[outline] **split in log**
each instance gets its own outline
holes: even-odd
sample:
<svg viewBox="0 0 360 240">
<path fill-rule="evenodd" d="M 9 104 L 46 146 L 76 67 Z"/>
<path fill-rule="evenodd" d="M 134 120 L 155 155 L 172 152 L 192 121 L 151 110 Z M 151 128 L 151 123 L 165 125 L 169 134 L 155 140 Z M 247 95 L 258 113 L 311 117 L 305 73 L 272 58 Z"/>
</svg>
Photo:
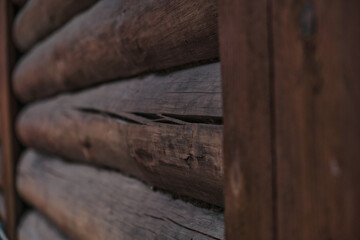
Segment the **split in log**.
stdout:
<svg viewBox="0 0 360 240">
<path fill-rule="evenodd" d="M 21 101 L 29 101 L 50 96 L 63 91 L 83 88 L 97 83 L 135 75 L 144 72 L 159 70 L 218 57 L 217 16 L 217 0 L 202 0 L 198 1 L 188 0 L 103 0 L 86 12 L 73 20 L 35 48 L 21 60 L 14 73 L 14 90 Z"/>
<path fill-rule="evenodd" d="M 27 201 L 33 205 L 49 218 L 52 222 L 70 238 L 82 240 L 115 239 L 224 239 L 224 229 L 223 214 L 207 209 L 199 208 L 189 203 L 173 199 L 168 195 L 153 191 L 137 180 L 126 177 L 118 173 L 75 164 L 71 164 L 30 151 L 22 157 L 19 167 L 17 182 L 18 191 Z"/>
<path fill-rule="evenodd" d="M 216 205 L 223 206 L 223 161 L 222 148 L 221 85 L 219 64 L 215 63 L 162 76 L 152 75 L 145 78 L 103 85 L 102 87 L 76 94 L 60 96 L 52 100 L 37 103 L 29 106 L 21 113 L 17 123 L 17 132 L 24 144 L 30 147 L 68 159 L 117 169 L 141 179 L 151 185 L 208 202 Z"/>
<path fill-rule="evenodd" d="M 5 211 L 6 211 L 5 209 L 5 205 L 4 198 L 2 192 L 0 192 L 0 217 L 2 221 L 5 221 L 6 214 Z"/>
<path fill-rule="evenodd" d="M 18 231 L 18 240 L 67 240 L 67 238 L 62 235 L 44 216 L 35 211 L 31 211 L 25 215 L 20 224 Z"/>
<path fill-rule="evenodd" d="M 38 42 L 63 25 L 68 21 L 79 13 L 84 11 L 99 0 L 50 0 L 52 1 L 44 0 L 29 0 L 29 3 L 24 6 L 16 18 L 13 31 L 14 35 L 14 40 L 18 48 L 22 51 L 28 50 Z"/>
</svg>

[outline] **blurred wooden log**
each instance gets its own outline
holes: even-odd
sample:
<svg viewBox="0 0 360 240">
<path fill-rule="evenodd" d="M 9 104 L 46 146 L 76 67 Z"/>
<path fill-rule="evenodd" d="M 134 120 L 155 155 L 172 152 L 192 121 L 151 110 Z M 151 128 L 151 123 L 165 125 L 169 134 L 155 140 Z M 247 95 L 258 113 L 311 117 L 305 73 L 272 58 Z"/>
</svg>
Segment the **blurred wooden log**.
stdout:
<svg viewBox="0 0 360 240">
<path fill-rule="evenodd" d="M 152 75 L 143 79 L 136 79 L 110 84 L 77 94 L 61 96 L 52 100 L 42 102 L 31 105 L 21 113 L 17 125 L 18 134 L 25 145 L 72 160 L 80 161 L 121 170 L 126 173 L 137 177 L 152 185 L 218 205 L 223 206 L 223 167 L 222 146 L 221 87 L 219 64 L 211 64 L 162 76 Z"/>
<path fill-rule="evenodd" d="M 159 70 L 218 57 L 217 22 L 217 5 L 215 0 L 202 0 L 198 1 L 186 0 L 103 0 L 88 11 L 72 21 L 45 41 L 34 48 L 29 54 L 25 56 L 17 67 L 14 76 L 14 87 L 18 97 L 25 102 L 50 96 L 59 92 L 87 87 L 94 84 L 119 78 L 132 76 L 142 72 Z"/>
<path fill-rule="evenodd" d="M 29 3 L 24 6 L 16 18 L 13 31 L 14 35 L 14 40 L 18 48 L 22 51 L 28 50 L 38 42 L 63 25 L 72 18 L 81 12 L 93 5 L 98 0 L 50 0 L 29 0 Z"/>
<path fill-rule="evenodd" d="M 3 169 L 2 164 L 3 166 L 2 158 L 2 154 L 1 145 L 0 147 L 0 186 L 2 189 L 3 185 Z"/>
<path fill-rule="evenodd" d="M 96 169 L 92 167 L 66 163 L 56 159 L 41 155 L 29 150 L 22 158 L 19 168 L 17 182 L 18 190 L 23 197 L 41 211 L 72 239 L 86 240 L 103 239 L 179 239 L 224 239 L 224 229 L 223 214 L 209 210 L 196 207 L 189 203 L 173 199 L 168 195 L 153 191 L 140 182 L 112 171 Z"/>
<path fill-rule="evenodd" d="M 12 2 L 16 5 L 22 7 L 20 6 L 26 5 L 24 4 L 28 1 L 26 0 L 12 0 Z"/>
<path fill-rule="evenodd" d="M 27 213 L 21 222 L 18 231 L 18 240 L 66 240 L 67 238 L 62 235 L 44 216 L 35 211 L 30 211 L 32 212 Z"/>
<path fill-rule="evenodd" d="M 0 192 L 0 217 L 2 221 L 5 221 L 6 214 L 4 198 L 2 192 Z"/>
</svg>

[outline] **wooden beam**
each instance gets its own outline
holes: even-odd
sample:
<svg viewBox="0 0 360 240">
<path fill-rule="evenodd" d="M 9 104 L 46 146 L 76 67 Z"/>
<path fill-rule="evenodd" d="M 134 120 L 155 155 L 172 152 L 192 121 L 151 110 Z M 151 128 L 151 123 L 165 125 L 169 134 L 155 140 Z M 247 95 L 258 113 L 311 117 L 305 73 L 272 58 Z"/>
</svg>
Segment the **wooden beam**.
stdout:
<svg viewBox="0 0 360 240">
<path fill-rule="evenodd" d="M 42 215 L 36 211 L 32 210 L 23 217 L 18 229 L 18 240 L 69 240 L 64 235 L 57 230 L 55 226 L 50 222 Z"/>
<path fill-rule="evenodd" d="M 23 7 L 16 17 L 13 28 L 13 35 L 16 46 L 22 51 L 26 51 L 32 48 L 35 44 L 44 39 L 53 32 L 77 15 L 86 10 L 99 0 L 50 0 L 52 1 L 44 0 L 29 0 L 29 3 Z"/>
<path fill-rule="evenodd" d="M 160 76 L 155 74 L 142 78 L 138 78 L 104 85 L 100 87 L 74 94 L 69 94 L 49 100 L 29 105 L 20 115 L 17 125 L 18 134 L 25 145 L 72 160 L 113 168 L 135 176 L 154 186 L 205 201 L 217 205 L 223 206 L 223 194 L 222 120 L 221 95 L 221 85 L 219 64 L 215 63 Z"/>
<path fill-rule="evenodd" d="M 350 240 L 360 239 L 360 107 L 360 70 L 359 66 L 360 52 L 360 29 L 358 25 L 360 21 L 360 1 L 308 1 L 274 0 L 272 4 L 273 14 L 273 22 L 276 107 L 276 144 L 278 168 L 278 218 L 279 240 L 297 240 L 338 239 Z"/>
<path fill-rule="evenodd" d="M 255 1 L 243 0 L 219 0 L 219 18 L 220 54 L 222 71 L 224 114 L 224 149 L 225 191 L 225 211 L 226 233 L 227 239 L 235 239 L 250 240 L 255 239 L 264 240 L 274 239 L 274 220 L 273 170 L 271 142 L 271 80 L 269 42 L 270 37 L 268 33 L 268 12 L 266 0 Z"/>
<path fill-rule="evenodd" d="M 16 232 L 17 212 L 19 204 L 15 188 L 15 167 L 19 152 L 19 146 L 16 140 L 13 126 L 17 107 L 16 102 L 11 89 L 11 72 L 14 61 L 14 49 L 11 43 L 10 36 L 10 31 L 12 23 L 13 6 L 10 0 L 1 0 L 0 3 L 0 94 L 1 126 L 2 142 L 3 184 L 3 191 L 5 200 L 6 216 L 6 220 L 5 224 L 8 237 L 12 240 L 16 240 Z"/>
<path fill-rule="evenodd" d="M 38 154 L 29 150 L 23 157 L 19 166 L 17 186 L 20 193 L 28 202 L 32 204 L 56 224 L 69 238 L 83 240 L 114 239 L 224 239 L 224 225 L 222 213 L 197 207 L 189 203 L 174 199 L 169 195 L 154 191 L 139 181 L 108 170 L 104 170 L 82 165 L 67 163 L 57 159 Z"/>
<path fill-rule="evenodd" d="M 201 0 L 197 1 L 189 0 L 102 0 L 89 11 L 76 18 L 45 41 L 40 44 L 21 60 L 14 74 L 14 88 L 18 98 L 24 101 L 30 101 L 50 96 L 60 92 L 83 88 L 106 81 L 133 76 L 140 73 L 171 68 L 218 57 L 217 22 L 217 0 Z"/>
</svg>

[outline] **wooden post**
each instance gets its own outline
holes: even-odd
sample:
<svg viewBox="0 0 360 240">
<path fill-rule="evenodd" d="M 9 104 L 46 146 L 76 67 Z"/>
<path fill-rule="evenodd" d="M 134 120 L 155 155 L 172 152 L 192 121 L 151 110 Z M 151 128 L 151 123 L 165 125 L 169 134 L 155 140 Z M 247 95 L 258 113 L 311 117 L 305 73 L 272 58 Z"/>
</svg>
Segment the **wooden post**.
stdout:
<svg viewBox="0 0 360 240">
<path fill-rule="evenodd" d="M 356 240 L 360 238 L 360 78 L 359 60 L 360 56 L 360 29 L 358 25 L 360 21 L 360 1 L 340 1 L 314 0 L 308 1 L 272 0 L 273 13 L 274 63 L 275 82 L 276 144 L 278 191 L 278 240 L 306 240 L 329 239 Z"/>
<path fill-rule="evenodd" d="M 276 239 L 281 240 L 292 239 L 297 240 L 342 239 L 348 240 L 359 239 L 360 207 L 360 70 L 358 63 L 360 56 L 360 28 L 356 25 L 360 20 L 360 1 L 325 1 L 305 0 L 301 1 L 279 0 L 265 1 L 221 0 L 219 4 L 220 44 L 223 80 L 224 118 L 225 194 L 225 218 L 227 239 Z"/>
<path fill-rule="evenodd" d="M 273 169 L 271 149 L 271 74 L 269 58 L 271 54 L 269 47 L 268 20 L 267 0 L 254 1 L 244 0 L 219 0 L 220 51 L 222 71 L 224 115 L 225 206 L 226 238 L 247 240 L 254 239 L 273 239 L 273 225 L 274 219 Z"/>
<path fill-rule="evenodd" d="M 16 109 L 16 101 L 12 93 L 10 85 L 11 75 L 11 70 L 13 66 L 14 58 L 14 49 L 12 46 L 10 38 L 10 32 L 12 21 L 12 3 L 8 0 L 0 0 L 0 93 L 1 119 L 2 148 L 3 158 L 3 189 L 5 201 L 6 219 L 5 224 L 8 237 L 12 240 L 16 240 L 16 232 L 17 212 L 18 200 L 15 189 L 15 163 L 18 157 L 19 150 L 19 146 L 15 138 L 14 129 L 14 125 Z"/>
</svg>

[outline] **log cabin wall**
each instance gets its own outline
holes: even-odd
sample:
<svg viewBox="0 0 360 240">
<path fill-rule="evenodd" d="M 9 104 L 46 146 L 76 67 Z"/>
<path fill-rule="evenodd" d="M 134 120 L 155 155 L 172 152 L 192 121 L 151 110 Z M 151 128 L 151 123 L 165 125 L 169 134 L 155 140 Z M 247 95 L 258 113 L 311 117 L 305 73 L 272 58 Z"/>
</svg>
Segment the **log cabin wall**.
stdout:
<svg viewBox="0 0 360 240">
<path fill-rule="evenodd" d="M 222 101 L 218 41 L 217 4 L 215 0 L 195 2 L 186 0 L 168 1 L 157 0 L 149 1 L 94 0 L 86 1 L 48 1 L 28 0 L 15 14 L 12 27 L 12 38 L 19 55 L 11 77 L 12 89 L 22 106 L 16 118 L 16 133 L 24 148 L 16 173 L 17 191 L 26 205 L 17 224 L 18 239 L 168 239 L 224 239 L 223 198 Z"/>
<path fill-rule="evenodd" d="M 11 240 L 57 239 L 61 240 L 124 239 L 242 239 L 360 240 L 360 191 L 360 153 L 359 68 L 355 66 L 359 53 L 360 33 L 353 26 L 359 19 L 357 1 L 306 1 L 184 0 L 51 0 L 0 0 L 0 79 L 1 133 L 0 216 Z"/>
</svg>

